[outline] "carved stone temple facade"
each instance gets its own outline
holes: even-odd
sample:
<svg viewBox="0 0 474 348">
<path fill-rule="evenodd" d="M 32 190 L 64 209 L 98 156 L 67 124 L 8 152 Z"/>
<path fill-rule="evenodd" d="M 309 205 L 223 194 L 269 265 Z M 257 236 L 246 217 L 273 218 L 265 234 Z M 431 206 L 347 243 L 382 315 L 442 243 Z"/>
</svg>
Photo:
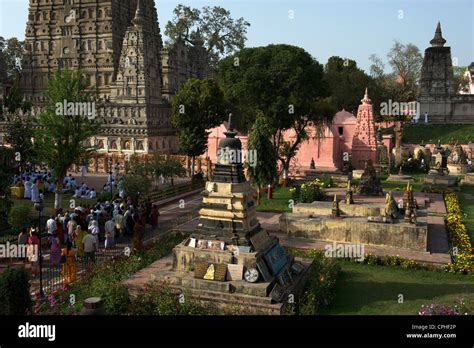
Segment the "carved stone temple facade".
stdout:
<svg viewBox="0 0 474 348">
<path fill-rule="evenodd" d="M 193 77 L 202 78 L 208 75 L 207 52 L 200 37 L 196 37 L 192 46 L 179 42 L 168 48 L 164 47 L 160 31 L 157 11 L 154 0 L 30 0 L 25 45 L 21 86 L 26 98 L 34 103 L 33 112 L 36 116 L 44 106 L 43 94 L 47 89 L 48 81 L 57 69 L 81 69 L 88 76 L 91 87 L 97 87 L 105 107 L 98 109 L 98 118 L 102 125 L 99 135 L 90 141 L 101 151 L 116 156 L 137 153 L 147 153 L 157 151 L 164 153 L 175 153 L 178 146 L 175 131 L 170 122 L 171 111 L 169 101 L 186 80 Z"/>
<path fill-rule="evenodd" d="M 450 47 L 445 47 L 446 41 L 443 37 L 440 23 L 438 23 L 434 38 L 430 41 L 431 47 L 426 48 L 420 81 L 419 98 L 421 115 L 422 119 L 427 112 L 430 123 L 449 123 L 470 124 L 474 123 L 474 94 L 460 94 L 455 89 L 453 78 L 453 63 Z"/>
</svg>

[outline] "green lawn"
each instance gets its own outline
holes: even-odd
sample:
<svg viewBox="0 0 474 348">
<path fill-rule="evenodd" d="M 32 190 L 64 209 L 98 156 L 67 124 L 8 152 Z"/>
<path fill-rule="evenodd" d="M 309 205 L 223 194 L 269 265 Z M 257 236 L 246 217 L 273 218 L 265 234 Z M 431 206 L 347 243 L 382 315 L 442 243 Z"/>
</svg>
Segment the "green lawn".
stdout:
<svg viewBox="0 0 474 348">
<path fill-rule="evenodd" d="M 45 214 L 47 216 L 55 213 L 54 204 L 54 194 L 49 193 L 44 196 Z M 25 205 L 31 207 L 31 213 L 30 218 L 37 220 L 38 213 L 34 209 L 34 205 L 30 200 L 22 199 L 12 199 L 15 205 Z M 71 210 L 70 206 L 72 202 L 71 202 L 73 195 L 69 193 L 67 194 L 63 194 L 62 199 L 62 207 L 64 211 Z M 89 204 L 93 204 L 98 200 L 94 199 L 90 200 L 86 199 L 79 199 L 74 199 L 74 203 L 76 207 L 83 206 Z"/>
<path fill-rule="evenodd" d="M 429 143 L 437 143 L 439 139 L 443 145 L 452 141 L 456 141 L 462 144 L 466 144 L 470 141 L 474 141 L 474 125 L 460 125 L 448 124 L 426 125 L 423 124 L 417 125 L 410 124 L 405 126 L 403 130 L 403 143 L 419 144 L 423 142 L 426 144 Z"/>
<path fill-rule="evenodd" d="M 473 276 L 447 274 L 449 273 L 418 270 L 409 270 L 386 266 L 374 266 L 354 263 L 341 261 L 342 271 L 336 285 L 336 297 L 332 304 L 323 310 L 320 314 L 337 315 L 417 315 L 421 305 L 434 303 L 455 304 L 459 298 L 465 296 L 467 303 L 474 298 L 474 280 Z M 398 297 L 402 293 L 404 303 L 398 303 Z"/>
<path fill-rule="evenodd" d="M 292 199 L 291 194 L 288 187 L 279 187 L 274 190 L 273 198 L 272 200 L 268 200 L 266 193 L 262 192 L 261 201 L 259 206 L 257 206 L 257 211 L 262 212 L 291 212 L 292 210 L 290 207 L 290 200 Z"/>
<path fill-rule="evenodd" d="M 385 190 L 400 191 L 404 190 L 406 188 L 407 184 L 406 182 L 388 182 L 384 180 L 383 179 L 382 183 Z M 423 185 L 423 179 L 425 176 L 425 174 L 408 174 L 413 177 L 414 177 L 414 181 L 412 185 L 414 191 L 421 191 L 421 189 Z"/>
</svg>

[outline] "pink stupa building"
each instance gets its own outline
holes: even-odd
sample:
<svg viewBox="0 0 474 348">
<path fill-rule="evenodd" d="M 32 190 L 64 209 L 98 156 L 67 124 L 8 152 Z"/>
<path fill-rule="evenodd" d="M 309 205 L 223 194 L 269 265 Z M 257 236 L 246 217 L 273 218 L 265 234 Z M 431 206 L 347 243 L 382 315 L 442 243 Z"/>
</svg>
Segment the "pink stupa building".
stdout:
<svg viewBox="0 0 474 348">
<path fill-rule="evenodd" d="M 325 128 L 318 138 L 316 128 L 311 125 L 307 129 L 308 139 L 302 143 L 290 166 L 290 174 L 295 175 L 303 173 L 310 168 L 311 161 L 314 160 L 317 170 L 331 172 L 340 170 L 343 166 L 344 157 L 350 156 L 352 164 L 355 169 L 363 169 L 369 158 L 376 164 L 376 128 L 373 105 L 366 91 L 358 110 L 357 117 L 345 110 L 339 111 L 334 117 L 332 124 Z M 209 130 L 208 150 L 202 159 L 209 158 L 213 164 L 217 162 L 218 143 L 225 137 L 225 133 L 228 129 L 228 125 L 225 121 L 222 125 Z M 283 136 L 285 141 L 293 142 L 297 135 L 291 129 L 284 132 Z M 237 137 L 241 140 L 244 150 L 247 146 L 247 135 L 238 132 Z M 388 148 L 392 148 L 391 136 L 387 134 L 383 136 L 384 145 Z M 382 128 L 394 126 L 385 123 Z"/>
<path fill-rule="evenodd" d="M 377 144 L 374 114 L 372 102 L 368 94 L 368 89 L 366 89 L 364 97 L 361 101 L 361 104 L 358 109 L 356 127 L 353 139 L 352 140 L 352 165 L 357 169 L 364 168 L 366 162 L 371 159 L 374 164 L 376 161 Z"/>
</svg>

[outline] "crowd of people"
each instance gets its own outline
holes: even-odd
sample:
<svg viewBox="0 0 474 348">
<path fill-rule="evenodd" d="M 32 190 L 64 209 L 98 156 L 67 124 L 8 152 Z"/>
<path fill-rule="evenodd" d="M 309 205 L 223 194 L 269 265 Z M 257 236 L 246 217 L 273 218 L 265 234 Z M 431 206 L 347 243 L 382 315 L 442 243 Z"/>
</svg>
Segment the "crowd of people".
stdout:
<svg viewBox="0 0 474 348">
<path fill-rule="evenodd" d="M 49 172 L 44 170 L 40 171 L 27 171 L 19 175 L 14 175 L 12 181 L 12 186 L 24 187 L 24 194 L 23 198 L 36 202 L 40 201 L 42 193 L 43 194 L 56 192 L 56 182 L 53 181 L 52 174 Z M 73 193 L 75 198 L 90 199 L 94 199 L 98 197 L 95 188 L 87 186 L 84 181 L 79 185 L 74 177 L 71 174 L 65 177 L 62 183 L 61 189 L 62 193 Z M 113 187 L 117 188 L 117 184 Z M 111 187 L 108 184 L 107 187 Z"/>
<path fill-rule="evenodd" d="M 74 208 L 69 211 L 58 210 L 55 215 L 49 216 L 46 222 L 47 242 L 49 250 L 50 267 L 61 267 L 62 274 L 66 283 L 75 282 L 77 270 L 77 262 L 83 262 L 86 267 L 96 263 L 96 253 L 102 249 L 107 250 L 113 248 L 119 239 L 128 242 L 132 240 L 133 248 L 139 250 L 143 247 L 142 242 L 145 225 L 150 225 L 155 230 L 158 226 L 159 210 L 149 199 L 138 204 L 133 204 L 131 197 L 125 198 L 123 187 L 113 201 L 105 201 L 98 199 L 96 189 L 87 186 L 83 181 L 79 186 L 72 175 L 67 175 L 63 182 L 63 192 L 70 192 L 74 194 L 73 198 L 96 200 L 96 203 Z M 17 186 L 24 185 L 25 190 L 24 198 L 36 203 L 43 200 L 43 193 L 54 192 L 56 188 L 50 172 L 42 171 L 29 171 L 13 177 L 13 184 Z M 27 244 L 29 249 L 33 250 L 35 245 L 39 246 L 39 236 L 35 228 L 29 231 L 25 228 L 21 230 L 18 239 L 18 244 Z M 38 256 L 31 252 L 27 258 L 31 265 L 32 275 L 35 276 L 39 273 Z M 112 187 L 120 188 L 117 176 L 109 175 L 103 189 Z"/>
</svg>

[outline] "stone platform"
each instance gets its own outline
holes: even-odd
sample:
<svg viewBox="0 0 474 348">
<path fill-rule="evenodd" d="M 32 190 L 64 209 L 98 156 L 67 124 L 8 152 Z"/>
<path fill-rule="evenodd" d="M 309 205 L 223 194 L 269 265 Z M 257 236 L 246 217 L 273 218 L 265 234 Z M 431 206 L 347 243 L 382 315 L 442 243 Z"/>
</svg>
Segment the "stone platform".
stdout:
<svg viewBox="0 0 474 348">
<path fill-rule="evenodd" d="M 386 181 L 389 182 L 414 182 L 414 178 L 412 176 L 400 174 L 391 174 L 387 179 Z"/>
<path fill-rule="evenodd" d="M 383 246 L 401 248 L 419 251 L 427 251 L 428 245 L 428 228 L 426 222 L 426 218 L 418 217 L 419 222 L 417 226 L 404 222 L 392 223 L 382 223 L 368 222 L 366 217 L 345 217 L 333 219 L 334 218 L 321 216 L 317 217 L 304 217 L 300 214 L 286 213 L 281 216 L 280 221 L 280 230 L 285 233 L 291 238 L 302 238 L 316 240 L 322 240 L 349 243 Z"/>
<path fill-rule="evenodd" d="M 345 196 L 345 191 L 340 189 L 327 190 L 328 196 L 336 196 L 339 201 L 340 218 L 332 218 L 332 202 L 315 202 L 307 204 L 300 203 L 294 206 L 292 213 L 283 213 L 279 219 L 279 230 L 290 238 L 311 241 L 318 241 L 362 244 L 382 248 L 392 248 L 423 253 L 429 252 L 442 253 L 448 253 L 447 236 L 443 219 L 446 213 L 442 195 L 423 193 L 416 193 L 415 199 L 418 207 L 416 225 L 405 222 L 403 218 L 395 219 L 394 223 L 374 222 L 368 222 L 368 216 L 377 217 L 384 216 L 385 208 L 385 197 L 373 197 L 354 195 L 355 204 L 347 205 L 343 200 Z M 393 196 L 396 202 L 402 199 L 403 193 L 394 191 Z"/>
<path fill-rule="evenodd" d="M 276 280 L 252 284 L 243 280 L 219 282 L 196 279 L 191 272 L 173 270 L 173 254 L 157 261 L 133 275 L 122 283 L 128 290 L 131 296 L 138 296 L 141 291 L 154 284 L 165 285 L 177 294 L 186 293 L 196 300 L 216 306 L 224 311 L 236 311 L 245 314 L 283 315 L 288 305 L 288 301 L 278 303 L 271 296 L 271 291 Z M 295 261 L 303 264 L 305 269 L 285 292 L 284 296 L 288 297 L 292 293 L 296 298 L 303 290 L 311 269 L 312 261 L 295 257 Z"/>
<path fill-rule="evenodd" d="M 429 174 L 425 176 L 424 181 L 424 185 L 435 185 L 451 187 L 457 185 L 457 179 L 459 179 L 455 176 L 447 175 L 435 175 Z"/>
<path fill-rule="evenodd" d="M 176 293 L 179 294 L 184 292 L 200 302 L 216 306 L 225 312 L 230 312 L 236 311 L 242 314 L 252 314 L 283 315 L 289 304 L 288 297 L 291 294 L 298 298 L 304 289 L 305 284 L 310 272 L 312 261 L 295 257 L 295 261 L 304 265 L 304 269 L 302 273 L 293 278 L 293 283 L 280 295 L 286 300 L 282 301 L 277 301 L 272 297 L 272 293 L 276 280 L 251 284 L 244 280 L 220 282 L 203 280 L 194 278 L 192 272 L 176 271 L 170 266 L 158 271 L 154 271 L 149 279 L 151 283 L 166 285 Z"/>
<path fill-rule="evenodd" d="M 467 174 L 469 170 L 469 166 L 466 164 L 447 164 L 447 166 L 450 175 L 458 176 Z"/>
<path fill-rule="evenodd" d="M 470 186 L 474 186 L 474 173 L 467 173 L 464 178 L 461 182 L 460 185 L 464 186 L 465 185 Z"/>
</svg>

